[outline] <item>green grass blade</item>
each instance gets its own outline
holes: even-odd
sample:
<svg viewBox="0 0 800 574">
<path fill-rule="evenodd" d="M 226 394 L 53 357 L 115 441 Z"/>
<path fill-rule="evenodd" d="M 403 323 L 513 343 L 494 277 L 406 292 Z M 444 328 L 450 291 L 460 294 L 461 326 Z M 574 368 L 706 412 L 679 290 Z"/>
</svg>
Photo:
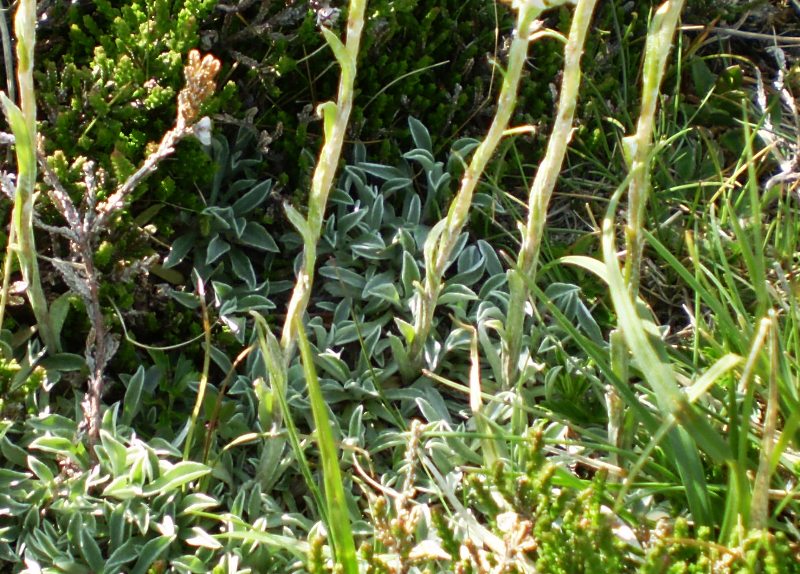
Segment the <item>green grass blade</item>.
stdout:
<svg viewBox="0 0 800 574">
<path fill-rule="evenodd" d="M 611 298 L 618 316 L 619 326 L 640 370 L 653 390 L 660 408 L 667 414 L 672 414 L 681 425 L 689 431 L 692 437 L 715 462 L 720 463 L 730 459 L 730 449 L 727 443 L 716 431 L 707 420 L 698 414 L 680 388 L 671 366 L 663 361 L 654 345 L 663 351 L 660 339 L 648 335 L 645 323 L 633 303 L 618 264 L 614 242 L 615 229 L 613 223 L 613 216 L 619 200 L 620 193 L 618 191 L 609 203 L 607 214 L 603 222 L 602 239 L 608 284 Z"/>
<path fill-rule="evenodd" d="M 255 320 L 260 351 L 267 367 L 273 391 L 278 400 L 289 440 L 301 471 L 321 516 L 327 521 L 326 509 L 322 495 L 314 478 L 302 447 L 299 434 L 290 411 L 286 396 L 287 375 L 280 343 L 270 330 L 266 321 L 259 313 L 251 312 Z"/>
<path fill-rule="evenodd" d="M 314 419 L 321 460 L 328 518 L 327 527 L 333 542 L 335 561 L 345 574 L 359 574 L 351 522 L 343 486 L 339 457 L 331 429 L 331 423 L 328 413 L 328 408 L 323 396 L 314 364 L 312 350 L 300 320 L 296 319 L 295 329 L 297 334 L 300 353 Z"/>
</svg>

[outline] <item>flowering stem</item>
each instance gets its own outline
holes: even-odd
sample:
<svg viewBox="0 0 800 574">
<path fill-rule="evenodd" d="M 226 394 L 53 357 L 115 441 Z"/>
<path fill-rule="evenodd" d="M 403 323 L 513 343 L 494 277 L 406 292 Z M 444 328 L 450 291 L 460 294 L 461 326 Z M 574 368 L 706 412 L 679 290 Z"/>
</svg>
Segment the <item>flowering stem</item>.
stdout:
<svg viewBox="0 0 800 574">
<path fill-rule="evenodd" d="M 518 368 L 525 314 L 525 304 L 528 294 L 526 278 L 533 284 L 535 279 L 542 236 L 545 225 L 548 205 L 559 174 L 570 138 L 581 78 L 581 56 L 596 0 L 579 0 L 573 18 L 565 50 L 564 70 L 557 113 L 545 156 L 539 167 L 530 192 L 528 207 L 528 217 L 516 266 L 509 274 L 510 299 L 507 313 L 504 363 L 505 383 L 508 388 L 513 384 Z"/>
<path fill-rule="evenodd" d="M 327 200 L 337 168 L 353 103 L 354 82 L 357 69 L 357 58 L 364 21 L 366 0 L 351 0 L 348 11 L 346 43 L 342 44 L 338 37 L 327 28 L 323 28 L 323 33 L 341 68 L 341 74 L 336 103 L 326 102 L 318 107 L 318 111 L 323 117 L 325 141 L 315 169 L 309 199 L 308 214 L 305 219 L 290 205 L 286 205 L 287 215 L 303 237 L 304 243 L 303 262 L 297 276 L 296 282 L 288 308 L 281 339 L 285 365 L 291 361 L 297 342 L 296 318 L 302 319 L 307 307 L 313 282 L 316 262 L 316 247 L 320 237 Z"/>
<path fill-rule="evenodd" d="M 538 2 L 526 2 L 519 6 L 515 31 L 509 53 L 508 67 L 504 75 L 495 116 L 486 136 L 477 149 L 462 179 L 459 191 L 452 202 L 446 217 L 437 223 L 431 230 L 425 245 L 425 263 L 426 271 L 424 284 L 418 285 L 418 291 L 415 297 L 415 315 L 414 336 L 409 351 L 409 358 L 416 371 L 421 364 L 424 347 L 431 330 L 434 313 L 442 286 L 442 278 L 467 217 L 475 188 L 481 175 L 498 144 L 508 124 L 516 104 L 518 87 L 530 40 L 536 20 L 543 10 Z"/>
<path fill-rule="evenodd" d="M 632 296 L 637 297 L 639 287 L 643 241 L 641 233 L 644 223 L 645 210 L 650 190 L 650 168 L 649 164 L 655 115 L 660 89 L 677 24 L 683 6 L 684 0 L 667 0 L 657 9 L 648 32 L 643 73 L 642 103 L 636 132 L 623 140 L 625 156 L 631 176 L 628 192 L 628 219 L 625 231 L 626 243 L 625 279 Z"/>
</svg>

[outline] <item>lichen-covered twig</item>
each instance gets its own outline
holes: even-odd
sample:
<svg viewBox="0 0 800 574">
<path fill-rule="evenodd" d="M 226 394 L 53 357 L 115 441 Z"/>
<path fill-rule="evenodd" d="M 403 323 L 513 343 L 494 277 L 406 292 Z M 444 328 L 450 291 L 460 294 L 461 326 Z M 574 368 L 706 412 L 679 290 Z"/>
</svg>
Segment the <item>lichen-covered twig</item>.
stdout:
<svg viewBox="0 0 800 574">
<path fill-rule="evenodd" d="M 148 156 L 140 168 L 129 177 L 106 201 L 96 204 L 97 184 L 93 162 L 84 164 L 84 182 L 87 198 L 83 212 L 79 211 L 46 161 L 43 149 L 39 154 L 40 163 L 51 200 L 67 223 L 61 234 L 70 239 L 70 250 L 77 264 L 57 259 L 51 260 L 70 288 L 81 296 L 85 303 L 92 327 L 86 341 L 85 357 L 89 368 L 88 390 L 83 404 L 85 422 L 90 443 L 95 444 L 99 437 L 105 368 L 116 351 L 117 341 L 108 331 L 101 307 L 99 275 L 94 264 L 94 250 L 97 238 L 108 228 L 112 216 L 125 205 L 126 200 L 135 187 L 156 170 L 158 163 L 171 154 L 180 140 L 190 135 L 205 136 L 200 130 L 207 129 L 208 118 L 198 119 L 201 105 L 212 94 L 215 87 L 214 78 L 221 64 L 211 56 L 201 57 L 198 51 L 191 51 L 185 70 L 186 85 L 178 95 L 178 112 L 175 126 L 165 134 L 156 150 Z"/>
</svg>

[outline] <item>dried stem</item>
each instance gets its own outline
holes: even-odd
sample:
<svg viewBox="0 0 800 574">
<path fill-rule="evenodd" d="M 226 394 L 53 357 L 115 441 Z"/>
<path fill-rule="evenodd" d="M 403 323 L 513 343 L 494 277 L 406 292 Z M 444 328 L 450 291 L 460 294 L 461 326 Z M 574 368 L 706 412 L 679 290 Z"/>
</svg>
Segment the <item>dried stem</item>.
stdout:
<svg viewBox="0 0 800 574">
<path fill-rule="evenodd" d="M 84 168 L 84 181 L 87 195 L 85 208 L 82 213 L 76 207 L 61 183 L 46 161 L 44 152 L 40 149 L 39 160 L 52 202 L 67 222 L 62 234 L 70 238 L 70 249 L 74 259 L 80 262 L 80 266 L 56 259 L 52 260 L 69 286 L 83 297 L 92 326 L 86 342 L 86 359 L 90 370 L 87 394 L 83 403 L 85 421 L 90 444 L 95 444 L 99 438 L 105 367 L 116 351 L 117 343 L 108 331 L 101 306 L 99 274 L 94 264 L 94 246 L 99 234 L 106 230 L 113 215 L 122 208 L 131 192 L 154 171 L 162 160 L 171 154 L 180 140 L 196 133 L 196 128 L 203 120 L 198 121 L 200 107 L 215 89 L 214 78 L 220 67 L 219 62 L 209 55 L 201 59 L 199 52 L 192 51 L 185 69 L 186 85 L 178 96 L 178 113 L 175 126 L 165 134 L 156 150 L 148 156 L 140 168 L 125 181 L 107 201 L 96 205 L 97 183 L 93 162 L 88 162 Z M 187 440 L 187 450 L 191 444 L 191 440 Z"/>
</svg>

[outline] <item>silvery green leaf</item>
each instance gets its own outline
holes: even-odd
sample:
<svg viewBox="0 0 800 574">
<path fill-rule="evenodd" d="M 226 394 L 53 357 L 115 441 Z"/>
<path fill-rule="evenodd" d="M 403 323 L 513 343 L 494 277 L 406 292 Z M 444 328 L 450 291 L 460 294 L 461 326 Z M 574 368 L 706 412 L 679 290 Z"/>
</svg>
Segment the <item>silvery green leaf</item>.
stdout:
<svg viewBox="0 0 800 574">
<path fill-rule="evenodd" d="M 502 202 L 498 202 L 495 200 L 495 196 L 489 193 L 480 192 L 476 192 L 473 198 L 473 207 L 480 210 L 497 214 L 504 214 L 507 212 Z"/>
<path fill-rule="evenodd" d="M 440 409 L 435 408 L 424 398 L 418 397 L 415 402 L 421 413 L 426 420 L 431 423 L 439 422 L 445 420 L 450 417 L 446 414 L 446 409 L 443 413 Z"/>
<path fill-rule="evenodd" d="M 191 546 L 216 550 L 223 547 L 222 543 L 201 528 L 196 526 L 191 528 L 191 536 L 184 539 L 185 543 Z"/>
<path fill-rule="evenodd" d="M 430 152 L 433 148 L 431 138 L 429 132 L 422 122 L 409 115 L 408 122 L 413 141 L 417 147 Z"/>
<path fill-rule="evenodd" d="M 407 298 L 413 294 L 413 283 L 421 280 L 421 275 L 415 259 L 408 251 L 404 251 L 401 273 L 401 281 L 404 294 Z"/>
<path fill-rule="evenodd" d="M 471 245 L 463 250 L 458 259 L 456 268 L 458 273 L 464 273 L 472 269 L 477 264 L 483 263 L 479 250 L 473 245 Z"/>
<path fill-rule="evenodd" d="M 335 248 L 338 244 L 340 240 L 340 235 L 337 231 L 336 226 L 336 214 L 332 214 L 328 216 L 327 220 L 324 224 L 324 228 L 322 231 L 320 240 L 325 244 L 329 245 L 331 248 Z"/>
<path fill-rule="evenodd" d="M 46 464 L 34 457 L 29 455 L 27 458 L 28 467 L 40 481 L 46 482 L 48 483 L 54 480 L 55 475 Z"/>
<path fill-rule="evenodd" d="M 228 187 L 226 195 L 229 196 L 235 196 L 252 188 L 257 184 L 256 180 L 248 178 L 238 179 L 232 183 Z M 241 215 L 237 213 L 236 215 Z"/>
<path fill-rule="evenodd" d="M 166 551 L 172 543 L 175 537 L 174 535 L 170 536 L 163 535 L 149 540 L 141 549 L 139 553 L 139 557 L 130 574 L 145 574 L 153 563 Z"/>
<path fill-rule="evenodd" d="M 361 291 L 363 290 L 367 280 L 361 275 L 343 267 L 328 265 L 326 265 L 320 268 L 319 272 L 321 276 L 331 279 Z"/>
<path fill-rule="evenodd" d="M 217 261 L 221 256 L 230 251 L 231 247 L 230 244 L 223 239 L 217 234 L 211 240 L 208 245 L 207 250 L 205 263 L 209 265 Z"/>
<path fill-rule="evenodd" d="M 214 294 L 215 300 L 215 304 L 217 307 L 221 306 L 224 301 L 229 299 L 233 297 L 233 287 L 225 283 L 220 282 L 216 281 L 212 281 L 211 283 Z"/>
<path fill-rule="evenodd" d="M 478 248 L 483 256 L 486 264 L 486 269 L 489 276 L 492 276 L 500 274 L 504 274 L 505 271 L 498 257 L 494 248 L 487 242 L 483 240 L 478 240 L 477 244 Z"/>
<path fill-rule="evenodd" d="M 294 281 L 286 280 L 274 280 L 268 282 L 267 289 L 267 294 L 272 295 L 281 293 L 286 292 L 290 290 L 294 287 Z"/>
<path fill-rule="evenodd" d="M 480 141 L 473 138 L 463 138 L 454 142 L 451 148 L 451 153 L 448 159 L 448 172 L 457 165 L 465 168 L 467 164 L 467 158 L 472 151 L 480 145 Z"/>
<path fill-rule="evenodd" d="M 352 377 L 349 369 L 346 363 L 338 356 L 330 351 L 327 351 L 318 355 L 315 362 L 322 370 L 342 384 L 343 383 L 348 382 Z"/>
<path fill-rule="evenodd" d="M 345 182 L 347 183 L 346 188 L 349 189 L 349 185 L 355 186 L 358 191 L 359 190 L 366 188 L 367 180 L 364 170 L 359 167 L 360 163 L 353 165 L 346 165 L 344 169 Z"/>
<path fill-rule="evenodd" d="M 396 167 L 373 163 L 366 162 L 357 164 L 356 166 L 366 173 L 382 180 L 388 180 L 405 177 L 405 175 L 403 171 Z"/>
<path fill-rule="evenodd" d="M 73 371 L 80 370 L 86 366 L 84 358 L 80 355 L 69 353 L 57 353 L 44 358 L 39 364 L 47 370 L 64 371 Z"/>
<path fill-rule="evenodd" d="M 593 340 L 598 343 L 603 343 L 603 338 L 602 333 L 591 312 L 580 297 L 581 291 L 580 287 L 575 285 L 555 282 L 547 286 L 545 293 L 562 311 L 567 317 L 575 321 L 582 330 Z"/>
<path fill-rule="evenodd" d="M 384 211 L 384 200 L 383 196 L 379 195 L 374 198 L 374 199 L 368 211 L 367 222 L 371 229 L 376 230 L 380 229 L 383 221 Z"/>
<path fill-rule="evenodd" d="M 51 303 L 49 311 L 50 313 L 56 339 L 60 338 L 60 334 L 62 329 L 71 304 L 71 296 L 68 292 L 61 295 Z"/>
<path fill-rule="evenodd" d="M 351 318 L 352 304 L 352 300 L 349 298 L 344 298 L 337 304 L 333 313 L 333 318 L 332 320 L 333 324 L 338 324 L 342 322 Z"/>
<path fill-rule="evenodd" d="M 427 173 L 433 170 L 436 163 L 434 157 L 430 151 L 423 149 L 415 149 L 405 153 L 401 156 L 405 159 L 418 162 Z"/>
<path fill-rule="evenodd" d="M 78 426 L 76 422 L 67 417 L 55 414 L 42 414 L 37 417 L 31 417 L 26 421 L 26 425 L 35 430 L 67 438 L 71 438 L 75 435 Z"/>
<path fill-rule="evenodd" d="M 484 463 L 483 458 L 477 453 L 466 445 L 460 438 L 454 437 L 446 437 L 445 441 L 447 445 L 460 459 L 462 464 L 480 465 Z"/>
<path fill-rule="evenodd" d="M 389 179 L 380 188 L 381 193 L 384 197 L 388 197 L 395 192 L 404 189 L 410 188 L 412 185 L 412 179 L 405 177 L 399 177 L 397 178 Z"/>
<path fill-rule="evenodd" d="M 6 437 L 5 436 L 0 439 L 0 451 L 6 460 L 20 467 L 24 468 L 27 460 L 28 452 L 15 444 Z M 0 503 L 5 508 L 7 508 L 7 501 L 3 501 L 4 494 L 0 493 Z M 28 505 L 24 506 L 27 510 Z"/>
<path fill-rule="evenodd" d="M 247 223 L 246 219 L 243 217 L 236 217 L 233 221 L 233 232 L 236 238 L 236 239 L 240 239 L 246 227 Z"/>
<path fill-rule="evenodd" d="M 245 282 L 250 289 L 255 289 L 257 282 L 255 272 L 251 260 L 245 254 L 238 250 L 232 250 L 229 255 L 233 270 L 237 277 Z"/>
<path fill-rule="evenodd" d="M 415 239 L 407 229 L 401 227 L 398 229 L 396 234 L 392 241 L 395 244 L 399 243 L 403 250 L 403 251 L 413 253 L 417 251 L 417 243 Z M 421 226 L 415 226 L 414 230 L 419 230 Z"/>
<path fill-rule="evenodd" d="M 227 373 L 231 371 L 232 364 L 226 353 L 220 349 L 212 345 L 211 345 L 208 351 L 210 356 L 212 360 L 219 368 L 223 373 Z"/>
<path fill-rule="evenodd" d="M 366 426 L 363 422 L 364 405 L 362 404 L 356 407 L 351 415 L 348 427 L 348 438 L 357 440 L 359 445 L 364 443 L 364 435 L 366 431 Z"/>
<path fill-rule="evenodd" d="M 126 469 L 127 451 L 126 447 L 111 434 L 105 430 L 101 430 L 101 442 L 104 449 L 108 456 L 111 472 L 114 477 L 120 476 L 125 473 Z"/>
<path fill-rule="evenodd" d="M 112 552 L 101 571 L 104 574 L 113 574 L 123 571 L 122 566 L 127 563 L 132 561 L 138 557 L 141 546 L 139 542 L 135 539 L 131 538 L 119 546 Z M 122 508 L 124 506 L 118 505 Z"/>
<path fill-rule="evenodd" d="M 447 261 L 445 268 L 449 268 L 457 259 L 466 245 L 468 241 L 469 237 L 467 232 L 462 232 L 459 236 Z"/>
<path fill-rule="evenodd" d="M 394 284 L 392 276 L 388 274 L 381 274 L 375 276 L 366 283 L 363 292 L 363 298 L 368 299 L 371 297 L 375 297 L 393 304 L 400 304 L 400 296 Z"/>
<path fill-rule="evenodd" d="M 359 338 L 359 330 L 351 320 L 337 327 L 335 334 L 335 338 L 333 342 L 335 346 L 340 346 L 357 341 Z"/>
<path fill-rule="evenodd" d="M 374 354 L 375 347 L 380 338 L 382 331 L 382 324 L 378 321 L 374 321 L 372 322 L 361 324 L 361 334 L 364 345 L 364 349 L 367 357 L 370 361 Z"/>
<path fill-rule="evenodd" d="M 31 477 L 30 473 L 16 471 L 9 469 L 0 469 L 0 488 L 6 491 L 11 488 L 16 488 L 20 486 Z"/>
<path fill-rule="evenodd" d="M 235 297 L 231 297 L 223 300 L 222 301 L 218 308 L 218 313 L 223 320 L 226 316 L 236 313 L 238 310 L 238 299 Z"/>
<path fill-rule="evenodd" d="M 431 189 L 437 193 L 446 187 L 449 183 L 452 178 L 450 174 L 446 172 L 442 173 L 436 173 L 437 170 L 431 170 L 427 175 L 428 183 Z"/>
<path fill-rule="evenodd" d="M 483 277 L 485 269 L 485 264 L 483 258 L 479 256 L 475 258 L 477 251 L 474 247 L 470 247 L 462 253 L 457 262 L 458 273 L 447 281 L 454 284 L 459 283 L 468 286 L 472 286 Z"/>
<path fill-rule="evenodd" d="M 507 282 L 507 277 L 505 273 L 499 273 L 501 274 L 492 275 L 485 280 L 481 286 L 478 296 L 481 301 L 485 301 L 495 292 L 499 291 L 502 286 Z"/>
<path fill-rule="evenodd" d="M 470 346 L 472 335 L 472 333 L 463 328 L 454 328 L 448 335 L 443 345 L 444 352 L 447 353 L 455 349 L 468 350 Z"/>
<path fill-rule="evenodd" d="M 402 377 L 407 379 L 412 377 L 414 375 L 413 368 L 409 359 L 406 348 L 400 338 L 389 333 L 388 338 L 392 352 L 393 359 Z"/>
<path fill-rule="evenodd" d="M 465 285 L 454 283 L 452 284 L 448 282 L 439 298 L 439 305 L 466 303 L 466 302 L 478 300 L 478 296 L 470 288 Z"/>
<path fill-rule="evenodd" d="M 200 213 L 214 217 L 214 223 L 225 230 L 230 229 L 233 223 L 235 217 L 231 207 L 208 206 Z"/>
<path fill-rule="evenodd" d="M 332 189 L 328 199 L 329 204 L 333 205 L 342 206 L 350 206 L 354 204 L 354 201 L 350 194 L 343 190 L 339 188 Z"/>
<path fill-rule="evenodd" d="M 272 237 L 266 229 L 261 224 L 251 221 L 247 222 L 244 230 L 239 239 L 240 242 L 250 247 L 264 251 L 277 253 L 281 251 Z"/>
<path fill-rule="evenodd" d="M 253 188 L 240 198 L 233 204 L 232 208 L 236 216 L 240 216 L 248 214 L 262 204 L 267 198 L 272 188 L 272 180 L 268 179 L 257 184 Z"/>
<path fill-rule="evenodd" d="M 415 194 L 406 202 L 403 211 L 403 219 L 406 224 L 417 225 L 419 224 L 421 216 L 421 201 L 419 195 Z"/>
<path fill-rule="evenodd" d="M 339 224 L 337 227 L 338 233 L 346 234 L 361 222 L 367 214 L 367 210 L 357 204 L 356 205 L 353 211 L 343 216 L 339 219 Z"/>
<path fill-rule="evenodd" d="M 166 259 L 164 260 L 163 267 L 167 268 L 171 268 L 180 263 L 190 251 L 194 245 L 197 239 L 197 234 L 193 232 L 181 236 L 176 239 L 171 246 L 170 251 Z"/>
<path fill-rule="evenodd" d="M 228 315 L 219 317 L 222 323 L 228 327 L 235 338 L 240 344 L 243 344 L 246 330 L 246 318 L 239 316 L 233 316 Z"/>
<path fill-rule="evenodd" d="M 380 260 L 385 258 L 386 246 L 381 236 L 376 233 L 372 233 L 362 235 L 352 241 L 350 248 L 354 256 L 374 260 Z"/>
<path fill-rule="evenodd" d="M 265 296 L 254 294 L 250 294 L 238 298 L 238 306 L 239 311 L 245 311 L 258 310 L 265 311 L 273 309 L 277 306 Z"/>
</svg>

